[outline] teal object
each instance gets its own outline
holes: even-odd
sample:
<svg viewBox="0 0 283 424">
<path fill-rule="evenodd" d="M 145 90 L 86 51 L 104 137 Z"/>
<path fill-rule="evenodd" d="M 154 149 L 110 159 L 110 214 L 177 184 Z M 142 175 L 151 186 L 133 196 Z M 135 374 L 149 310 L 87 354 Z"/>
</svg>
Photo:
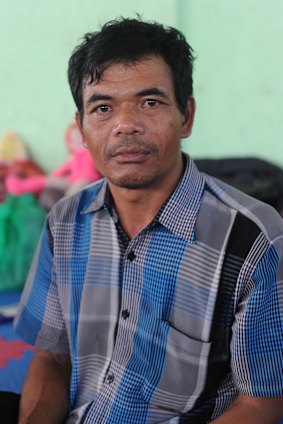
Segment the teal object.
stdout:
<svg viewBox="0 0 283 424">
<path fill-rule="evenodd" d="M 23 287 L 40 235 L 46 214 L 46 211 L 38 205 L 36 198 L 29 194 L 19 196 L 8 196 L 5 202 L 0 205 L 0 291 L 7 290 L 19 289 Z"/>
</svg>

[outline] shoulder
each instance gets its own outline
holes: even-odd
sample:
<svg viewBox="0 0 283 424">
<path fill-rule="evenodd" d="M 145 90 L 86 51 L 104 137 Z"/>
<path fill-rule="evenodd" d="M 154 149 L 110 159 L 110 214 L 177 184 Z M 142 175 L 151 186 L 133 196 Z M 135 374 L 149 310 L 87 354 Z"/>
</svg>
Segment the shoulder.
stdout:
<svg viewBox="0 0 283 424">
<path fill-rule="evenodd" d="M 98 181 L 89 185 L 78 192 L 69 196 L 64 197 L 55 204 L 51 210 L 48 215 L 48 220 L 51 227 L 55 224 L 59 222 L 63 223 L 73 223 L 80 219 L 80 218 L 93 204 L 97 209 L 102 206 L 104 197 L 103 195 L 105 183 L 104 178 Z"/>
<path fill-rule="evenodd" d="M 271 241 L 279 238 L 283 236 L 283 219 L 273 207 L 246 194 L 231 186 L 215 178 L 205 175 L 205 185 L 206 189 L 203 199 L 203 203 L 213 203 L 215 210 L 226 211 L 242 217 L 242 221 L 248 223 L 252 226 L 258 228 L 259 232 L 264 234 L 267 240 Z"/>
</svg>

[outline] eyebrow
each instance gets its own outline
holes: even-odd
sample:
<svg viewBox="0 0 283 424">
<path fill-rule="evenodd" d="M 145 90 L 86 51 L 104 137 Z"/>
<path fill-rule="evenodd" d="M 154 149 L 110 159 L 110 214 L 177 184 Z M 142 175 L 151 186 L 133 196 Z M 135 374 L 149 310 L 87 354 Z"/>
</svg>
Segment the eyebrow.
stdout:
<svg viewBox="0 0 283 424">
<path fill-rule="evenodd" d="M 88 106 L 97 101 L 104 100 L 112 100 L 113 98 L 111 96 L 103 94 L 92 94 L 88 99 L 86 103 L 86 106 Z"/>
<path fill-rule="evenodd" d="M 167 95 L 165 91 L 158 89 L 160 88 L 154 87 L 149 87 L 151 88 L 147 88 L 138 92 L 136 95 L 139 97 L 154 95 L 160 96 L 165 98 Z"/>
<path fill-rule="evenodd" d="M 166 98 L 167 96 L 166 92 L 156 87 L 151 87 L 142 90 L 136 93 L 136 96 L 139 97 L 150 96 L 155 95 L 160 96 Z M 88 99 L 86 103 L 87 107 L 93 103 L 97 101 L 106 100 L 112 100 L 113 98 L 112 96 L 104 94 L 92 94 Z"/>
</svg>

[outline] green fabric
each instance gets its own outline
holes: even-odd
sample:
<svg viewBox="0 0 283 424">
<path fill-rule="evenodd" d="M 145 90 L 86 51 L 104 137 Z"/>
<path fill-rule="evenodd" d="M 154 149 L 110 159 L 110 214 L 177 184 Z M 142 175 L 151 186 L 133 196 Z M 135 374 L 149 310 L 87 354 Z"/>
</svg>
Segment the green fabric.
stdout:
<svg viewBox="0 0 283 424">
<path fill-rule="evenodd" d="M 40 235 L 44 220 L 47 212 L 39 206 L 35 197 L 29 194 L 19 196 L 8 196 L 4 203 L 0 204 L 0 291 L 7 290 L 18 289 L 23 287 Z"/>
</svg>

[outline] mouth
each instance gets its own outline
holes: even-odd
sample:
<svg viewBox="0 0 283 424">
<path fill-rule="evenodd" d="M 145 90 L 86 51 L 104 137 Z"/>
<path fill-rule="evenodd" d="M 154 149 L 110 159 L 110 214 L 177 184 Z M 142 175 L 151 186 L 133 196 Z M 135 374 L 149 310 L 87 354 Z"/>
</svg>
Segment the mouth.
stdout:
<svg viewBox="0 0 283 424">
<path fill-rule="evenodd" d="M 132 148 L 126 147 L 128 148 L 124 147 L 118 149 L 110 155 L 112 159 L 116 160 L 117 162 L 124 163 L 141 163 L 145 161 L 153 152 L 152 149 L 148 149 L 137 147 Z"/>
</svg>

